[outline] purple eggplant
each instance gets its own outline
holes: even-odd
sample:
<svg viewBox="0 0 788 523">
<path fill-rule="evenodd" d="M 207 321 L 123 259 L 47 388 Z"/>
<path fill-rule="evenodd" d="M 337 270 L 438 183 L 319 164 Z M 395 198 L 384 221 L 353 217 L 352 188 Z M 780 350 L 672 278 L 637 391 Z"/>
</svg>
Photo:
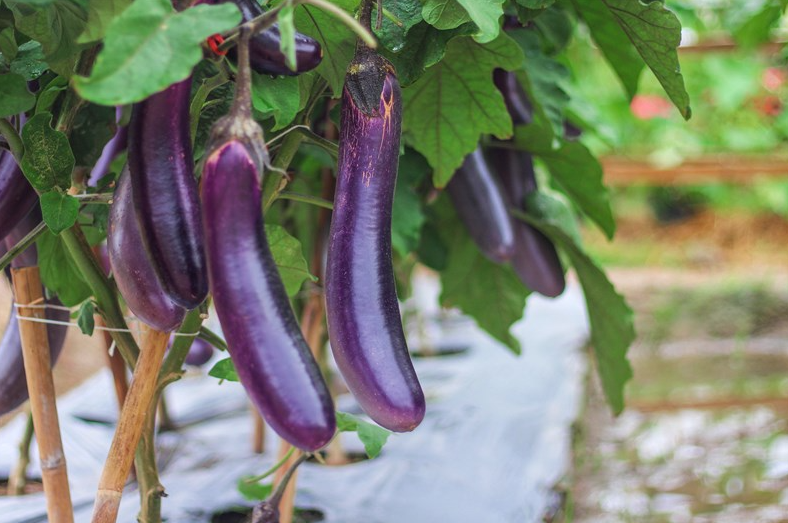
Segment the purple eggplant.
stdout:
<svg viewBox="0 0 788 523">
<path fill-rule="evenodd" d="M 0 150 L 0 239 L 5 238 L 30 211 L 34 207 L 38 200 L 36 192 L 25 177 L 12 154 L 6 150 Z"/>
<path fill-rule="evenodd" d="M 532 290 L 548 297 L 555 297 L 561 294 L 565 287 L 564 271 L 555 248 L 551 241 L 537 229 L 524 221 L 513 219 L 516 238 L 514 254 L 511 259 L 512 266 L 522 282 Z M 498 149 L 491 155 L 493 164 L 500 179 L 508 202 L 513 207 L 523 209 L 526 196 L 538 190 L 534 170 L 532 157 L 527 152 L 509 149 Z"/>
<path fill-rule="evenodd" d="M 290 443 L 304 450 L 314 450 L 324 446 L 332 437 L 336 427 L 332 399 L 310 350 L 301 333 L 266 239 L 261 204 L 261 183 L 257 159 L 240 140 L 233 139 L 213 148 L 204 166 L 202 180 L 203 217 L 205 226 L 210 284 L 214 305 L 227 340 L 227 345 L 241 381 L 253 402 L 276 432 Z"/>
<path fill-rule="evenodd" d="M 166 332 L 176 329 L 183 319 L 186 311 L 174 302 L 165 292 L 156 277 L 150 260 L 143 245 L 142 237 L 133 206 L 131 180 L 127 168 L 124 168 L 118 181 L 110 211 L 108 226 L 107 249 L 111 268 L 118 288 L 130 310 L 143 322 L 161 331 Z"/>
<path fill-rule="evenodd" d="M 128 126 L 121 126 L 119 125 L 114 136 L 105 146 L 100 157 L 91 171 L 88 181 L 88 185 L 96 186 L 97 182 L 104 176 L 108 174 L 110 165 L 117 156 L 127 148 L 128 140 Z M 120 120 L 121 114 L 121 108 L 116 109 L 117 120 Z"/>
<path fill-rule="evenodd" d="M 28 399 L 28 393 L 23 361 L 21 341 L 17 317 L 13 309 L 0 343 L 0 416 L 15 409 Z M 63 347 L 68 327 L 55 325 L 47 325 L 47 331 L 51 362 L 53 367 Z M 15 243 L 30 232 L 40 221 L 40 213 L 36 206 L 5 239 L 6 245 Z M 32 245 L 11 262 L 14 267 L 34 266 L 38 263 L 35 245 Z M 54 309 L 46 309 L 45 315 L 47 319 L 64 322 L 68 322 L 70 316 L 68 310 Z M 46 302 L 56 306 L 63 305 L 55 298 Z"/>
<path fill-rule="evenodd" d="M 500 186 L 488 165 L 480 148 L 478 148 L 466 157 L 463 163 L 447 185 L 447 190 L 457 212 L 473 240 L 485 256 L 495 263 L 506 263 L 515 253 L 515 231 Z"/>
<path fill-rule="evenodd" d="M 296 31 L 295 37 L 296 59 L 296 71 L 287 68 L 285 56 L 280 49 L 281 35 L 279 27 L 276 22 L 269 28 L 250 38 L 249 51 L 251 69 L 260 74 L 294 76 L 311 70 L 317 67 L 322 59 L 322 49 L 319 43 L 312 38 Z M 242 24 L 262 15 L 265 11 L 256 0 L 208 0 L 209 3 L 219 3 L 231 1 L 238 7 L 242 14 Z M 227 55 L 234 60 L 237 59 L 237 48 L 231 48 Z"/>
<path fill-rule="evenodd" d="M 193 309 L 206 298 L 208 286 L 197 186 L 194 176 L 189 121 L 191 77 L 167 88 L 134 106 L 129 131 L 129 166 L 134 206 L 144 244 L 163 289 L 175 303 L 187 309 Z"/>
<path fill-rule="evenodd" d="M 398 166 L 402 112 L 401 93 L 398 81 L 390 64 L 370 51 L 358 53 L 348 70 L 343 91 L 337 177 L 326 267 L 325 288 L 328 331 L 332 350 L 340 372 L 362 408 L 377 424 L 397 432 L 412 431 L 425 415 L 425 399 L 410 358 L 403 331 L 392 265 L 391 238 L 392 205 Z"/>
<path fill-rule="evenodd" d="M 185 361 L 187 365 L 199 367 L 210 361 L 214 352 L 214 347 L 206 341 L 199 338 L 195 338 L 186 356 Z"/>
</svg>

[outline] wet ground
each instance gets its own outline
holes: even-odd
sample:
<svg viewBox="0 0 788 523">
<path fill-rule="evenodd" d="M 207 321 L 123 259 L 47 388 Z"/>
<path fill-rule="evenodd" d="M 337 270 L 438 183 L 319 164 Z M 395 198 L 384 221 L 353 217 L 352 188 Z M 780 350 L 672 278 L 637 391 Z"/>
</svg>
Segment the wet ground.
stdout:
<svg viewBox="0 0 788 523">
<path fill-rule="evenodd" d="M 633 522 L 654 523 L 765 523 L 788 522 L 788 291 L 784 274 L 755 270 L 722 273 L 685 271 L 678 278 L 636 270 L 614 272 L 614 279 L 635 309 L 640 338 L 630 353 L 635 375 L 627 390 L 627 409 L 618 419 L 613 419 L 602 399 L 595 376 L 590 375 L 586 408 L 575 428 L 575 467 L 563 520 L 579 523 Z"/>
</svg>

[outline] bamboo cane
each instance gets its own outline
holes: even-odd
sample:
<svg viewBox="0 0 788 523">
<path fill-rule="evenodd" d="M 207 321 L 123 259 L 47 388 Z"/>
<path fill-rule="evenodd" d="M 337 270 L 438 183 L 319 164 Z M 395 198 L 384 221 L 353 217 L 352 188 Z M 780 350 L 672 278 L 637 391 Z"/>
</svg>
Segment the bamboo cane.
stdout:
<svg viewBox="0 0 788 523">
<path fill-rule="evenodd" d="M 57 412 L 46 325 L 38 322 L 26 321 L 24 317 L 45 319 L 44 309 L 21 306 L 18 311 L 18 317 L 24 364 L 28 387 L 35 434 L 40 457 L 43 487 L 46 497 L 48 519 L 50 523 L 73 523 L 73 511 L 67 474 L 66 460 L 63 450 Z M 43 300 L 41 283 L 38 266 L 12 269 L 12 277 L 16 301 L 21 304 L 33 304 Z"/>
<path fill-rule="evenodd" d="M 263 418 L 253 406 L 251 409 L 253 420 L 252 451 L 257 454 L 262 454 L 265 450 L 265 426 Z"/>
<path fill-rule="evenodd" d="M 107 331 L 103 331 L 102 334 L 104 338 L 107 351 L 106 353 L 109 368 L 113 376 L 113 381 L 119 409 L 123 407 L 129 388 L 126 371 L 126 365 L 119 351 L 115 350 L 110 354 L 109 349 L 112 345 L 113 341 L 111 336 Z M 96 314 L 94 318 L 95 325 L 102 327 L 106 326 L 103 319 L 100 315 Z"/>
<path fill-rule="evenodd" d="M 99 483 L 92 519 L 92 523 L 112 523 L 116 521 L 124 486 L 132 465 L 136 448 L 140 438 L 148 408 L 154 396 L 158 375 L 170 334 L 145 327 L 143 330 L 141 351 L 123 407 L 107 459 Z"/>
</svg>

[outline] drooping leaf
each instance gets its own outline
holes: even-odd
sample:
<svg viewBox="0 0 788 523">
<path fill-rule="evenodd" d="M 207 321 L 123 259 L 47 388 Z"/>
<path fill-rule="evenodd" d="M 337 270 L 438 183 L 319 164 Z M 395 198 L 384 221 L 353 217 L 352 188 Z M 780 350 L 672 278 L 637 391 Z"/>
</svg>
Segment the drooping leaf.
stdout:
<svg viewBox="0 0 788 523">
<path fill-rule="evenodd" d="M 295 23 L 297 30 L 315 39 L 320 43 L 323 50 L 323 58 L 316 70 L 328 83 L 336 98 L 341 94 L 346 70 L 354 54 L 356 38 L 354 33 L 345 25 L 338 21 L 330 14 L 316 7 L 308 5 L 303 5 L 296 9 L 295 18 Z M 333 0 L 332 3 L 350 13 L 354 13 L 358 6 L 360 0 Z"/>
<path fill-rule="evenodd" d="M 57 235 L 64 230 L 69 228 L 76 222 L 79 211 L 79 201 L 72 196 L 56 190 L 52 190 L 41 195 L 40 200 L 42 215 L 44 221 L 51 232 Z"/>
<path fill-rule="evenodd" d="M 286 5 L 279 12 L 277 19 L 281 37 L 280 42 L 280 48 L 285 57 L 286 65 L 290 70 L 295 71 L 297 66 L 296 59 L 295 28 L 294 23 L 294 8 L 290 5 Z"/>
<path fill-rule="evenodd" d="M 589 218 L 596 223 L 610 239 L 615 233 L 615 222 L 610 204 L 608 189 L 604 186 L 602 168 L 598 161 L 582 143 L 561 141 L 559 148 L 554 148 L 552 136 L 539 125 L 534 124 L 526 126 L 518 126 L 515 132 L 515 141 L 521 147 L 541 159 L 547 167 L 556 183 Z"/>
<path fill-rule="evenodd" d="M 624 409 L 624 386 L 632 376 L 632 370 L 626 356 L 627 350 L 635 338 L 632 311 L 623 297 L 617 293 L 605 274 L 581 248 L 569 232 L 564 229 L 561 223 L 549 215 L 528 214 L 521 216 L 550 238 L 571 260 L 584 291 L 591 329 L 591 339 L 597 363 L 597 368 L 608 403 L 616 415 Z"/>
<path fill-rule="evenodd" d="M 0 21 L 0 63 L 8 63 L 14 60 L 18 52 L 18 48 L 15 36 L 13 25 L 6 25 Z"/>
<path fill-rule="evenodd" d="M 51 113 L 39 113 L 30 119 L 22 129 L 21 136 L 26 150 L 20 164 L 24 174 L 38 192 L 46 192 L 56 187 L 66 190 L 71 186 L 71 174 L 75 164 L 75 159 L 67 138 L 65 134 L 51 128 L 50 123 L 52 117 Z"/>
<path fill-rule="evenodd" d="M 464 7 L 455 0 L 425 0 L 422 10 L 422 16 L 425 21 L 436 28 L 442 30 L 452 29 L 471 21 L 471 17 Z"/>
<path fill-rule="evenodd" d="M 47 230 L 36 241 L 39 259 L 39 268 L 42 282 L 50 291 L 54 292 L 65 306 L 70 307 L 80 304 L 92 294 L 90 287 L 85 282 L 80 271 L 72 261 L 71 257 L 61 239 Z"/>
<path fill-rule="evenodd" d="M 373 27 L 375 33 L 383 47 L 388 50 L 394 52 L 400 51 L 406 44 L 408 34 L 411 28 L 423 20 L 422 15 L 422 4 L 417 0 L 398 0 L 400 1 L 387 3 L 385 6 L 398 21 L 401 25 L 397 24 L 386 16 L 384 16 L 381 28 L 379 30 Z"/>
<path fill-rule="evenodd" d="M 516 0 L 517 4 L 530 9 L 543 9 L 555 3 L 555 0 Z"/>
<path fill-rule="evenodd" d="M 252 101 L 255 109 L 266 115 L 273 115 L 275 123 L 273 131 L 279 130 L 291 124 L 300 108 L 300 96 L 299 81 L 296 77 L 286 76 L 274 78 L 270 76 L 253 73 L 252 89 Z"/>
<path fill-rule="evenodd" d="M 70 136 L 70 142 L 77 166 L 92 167 L 101 155 L 104 147 L 116 132 L 116 112 L 114 108 L 92 104 L 86 104 L 76 116 Z"/>
<path fill-rule="evenodd" d="M 18 0 L 5 0 L 5 3 L 13 13 L 17 29 L 32 39 L 42 44 L 45 58 L 50 67 L 57 73 L 63 76 L 70 77 L 82 46 L 77 43 L 77 38 L 84 28 L 87 17 L 87 13 L 82 3 L 72 0 L 54 0 L 50 2 L 34 3 Z"/>
<path fill-rule="evenodd" d="M 218 361 L 209 371 L 208 374 L 213 377 L 227 381 L 236 382 L 240 381 L 232 361 L 229 357 Z"/>
<path fill-rule="evenodd" d="M 265 224 L 265 230 L 269 246 L 287 292 L 290 297 L 298 293 L 304 280 L 308 279 L 317 280 L 309 271 L 303 253 L 300 241 L 289 234 L 283 227 L 273 224 Z"/>
<path fill-rule="evenodd" d="M 503 14 L 503 0 L 426 0 L 422 12 L 423 19 L 438 29 L 454 29 L 465 23 L 472 21 L 478 28 L 474 35 L 475 39 L 481 43 L 491 42 L 497 38 L 500 32 L 500 19 Z"/>
<path fill-rule="evenodd" d="M 105 35 L 112 20 L 118 16 L 131 4 L 131 0 L 88 0 L 88 5 L 87 9 L 88 13 L 87 23 L 83 33 L 79 36 L 78 43 L 89 43 L 101 40 Z"/>
<path fill-rule="evenodd" d="M 443 60 L 426 71 L 422 77 L 411 86 L 403 90 L 404 113 L 403 122 L 404 137 L 407 143 L 423 155 L 434 169 L 434 182 L 437 187 L 443 187 L 448 182 L 467 154 L 474 150 L 482 134 L 489 133 L 504 140 L 512 134 L 512 124 L 501 95 L 492 81 L 492 71 L 498 67 L 510 70 L 522 65 L 523 55 L 516 43 L 504 34 L 490 44 L 481 44 L 467 37 L 453 39 L 448 46 Z"/>
<path fill-rule="evenodd" d="M 341 432 L 356 432 L 364 447 L 369 458 L 374 458 L 379 455 L 391 432 L 377 425 L 365 421 L 353 415 L 341 412 L 336 412 L 337 430 Z"/>
<path fill-rule="evenodd" d="M 24 78 L 16 74 L 4 74 L 0 76 L 0 118 L 17 115 L 30 109 L 35 103 L 35 96 L 29 92 Z"/>
<path fill-rule="evenodd" d="M 82 333 L 88 336 L 92 336 L 95 328 L 95 321 L 94 317 L 95 309 L 93 302 L 87 299 L 80 307 L 78 314 L 77 323 Z"/>
<path fill-rule="evenodd" d="M 11 72 L 20 76 L 29 81 L 40 77 L 49 67 L 44 57 L 41 43 L 31 40 L 19 46 L 18 52 L 15 59 L 11 62 L 10 67 Z"/>
<path fill-rule="evenodd" d="M 232 28 L 240 21 L 241 15 L 236 6 L 231 3 L 216 5 L 198 5 L 181 12 L 175 12 L 169 0 L 137 0 L 119 16 L 112 21 L 90 77 L 78 77 L 74 79 L 74 86 L 82 97 L 101 105 L 121 105 L 139 101 L 189 76 L 193 68 L 202 58 L 201 44 L 209 36 Z"/>
<path fill-rule="evenodd" d="M 242 477 L 237 484 L 238 491 L 248 500 L 253 501 L 261 501 L 267 499 L 271 494 L 273 490 L 273 484 L 262 484 L 258 482 L 253 482 L 247 481 L 248 477 Z"/>
</svg>

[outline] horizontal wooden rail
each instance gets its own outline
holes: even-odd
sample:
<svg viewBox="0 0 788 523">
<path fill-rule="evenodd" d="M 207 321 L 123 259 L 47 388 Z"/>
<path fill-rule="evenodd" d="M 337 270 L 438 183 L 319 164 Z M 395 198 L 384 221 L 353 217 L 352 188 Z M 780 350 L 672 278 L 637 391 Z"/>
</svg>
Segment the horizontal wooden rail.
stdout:
<svg viewBox="0 0 788 523">
<path fill-rule="evenodd" d="M 644 160 L 612 156 L 601 158 L 605 182 L 610 185 L 618 186 L 642 184 L 647 185 L 696 185 L 705 183 L 724 182 L 742 184 L 747 184 L 757 179 L 788 177 L 788 156 L 764 156 L 716 155 L 686 160 L 681 165 L 665 168 L 659 168 Z"/>
</svg>

